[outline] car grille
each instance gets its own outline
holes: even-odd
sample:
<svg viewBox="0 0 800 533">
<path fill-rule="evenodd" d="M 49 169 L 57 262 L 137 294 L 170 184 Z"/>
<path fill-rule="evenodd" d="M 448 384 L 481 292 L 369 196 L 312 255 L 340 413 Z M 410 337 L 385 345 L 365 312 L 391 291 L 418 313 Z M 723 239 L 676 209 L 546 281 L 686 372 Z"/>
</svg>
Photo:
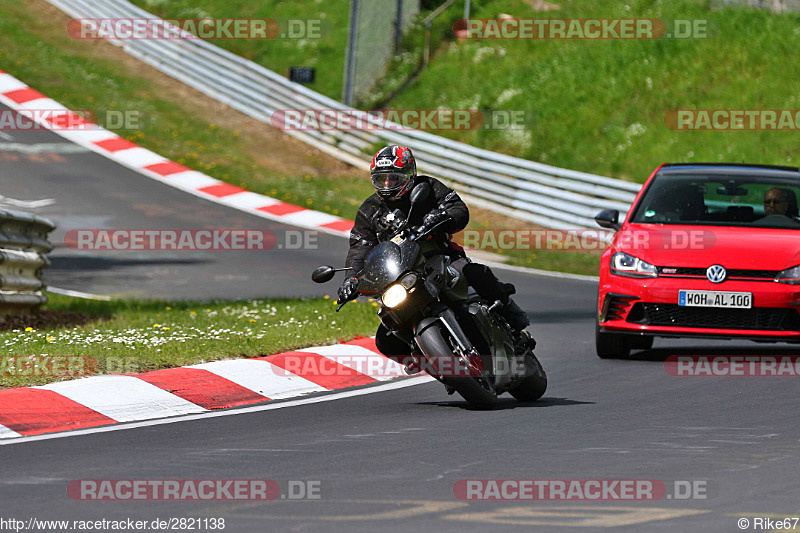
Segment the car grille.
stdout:
<svg viewBox="0 0 800 533">
<path fill-rule="evenodd" d="M 800 330 L 800 316 L 795 309 L 776 308 L 727 309 L 721 308 L 688 307 L 675 304 L 647 303 L 638 302 L 632 308 L 628 316 L 627 322 L 651 325 L 703 328 L 790 331 Z"/>
<path fill-rule="evenodd" d="M 746 279 L 750 280 L 757 279 L 773 281 L 780 271 L 766 270 L 728 269 L 726 280 L 737 279 Z M 668 267 L 662 266 L 658 268 L 659 275 L 665 277 L 706 277 L 706 268 L 682 267 Z M 664 270 L 669 270 L 669 273 L 665 273 Z"/>
</svg>

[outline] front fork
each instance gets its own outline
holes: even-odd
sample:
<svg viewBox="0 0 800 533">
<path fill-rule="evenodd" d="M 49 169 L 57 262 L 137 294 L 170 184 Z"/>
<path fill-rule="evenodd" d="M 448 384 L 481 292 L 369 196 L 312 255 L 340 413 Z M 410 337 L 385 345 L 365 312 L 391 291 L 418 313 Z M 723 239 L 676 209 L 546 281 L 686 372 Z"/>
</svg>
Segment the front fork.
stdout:
<svg viewBox="0 0 800 533">
<path fill-rule="evenodd" d="M 460 367 L 454 377 L 470 377 L 478 380 L 484 388 L 494 393 L 494 381 L 492 373 L 484 370 L 493 368 L 491 356 L 487 359 L 479 354 L 463 330 L 451 308 L 442 305 L 432 317 L 423 318 L 415 327 L 414 334 L 414 339 L 425 357 L 430 361 L 440 357 L 444 354 L 452 351 L 458 359 Z M 455 346 L 451 346 L 440 334 L 430 328 L 437 326 L 439 323 L 442 328 L 441 334 L 450 336 Z M 431 375 L 444 383 L 443 376 Z"/>
</svg>

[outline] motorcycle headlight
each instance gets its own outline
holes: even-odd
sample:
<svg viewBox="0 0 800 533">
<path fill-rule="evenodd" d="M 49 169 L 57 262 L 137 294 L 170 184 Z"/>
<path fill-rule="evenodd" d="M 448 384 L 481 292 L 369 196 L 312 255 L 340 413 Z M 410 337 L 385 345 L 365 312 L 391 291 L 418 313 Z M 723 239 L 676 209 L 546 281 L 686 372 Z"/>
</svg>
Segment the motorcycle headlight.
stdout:
<svg viewBox="0 0 800 533">
<path fill-rule="evenodd" d="M 610 269 L 612 274 L 629 277 L 641 278 L 658 277 L 657 267 L 648 263 L 626 253 L 618 252 L 611 257 Z"/>
<path fill-rule="evenodd" d="M 775 281 L 781 283 L 793 285 L 800 285 L 800 265 L 793 267 L 782 271 L 776 276 Z"/>
<path fill-rule="evenodd" d="M 405 300 L 407 296 L 407 292 L 406 288 L 399 284 L 395 284 L 388 288 L 383 294 L 381 298 L 383 305 L 389 308 L 393 308 L 396 307 Z"/>
</svg>

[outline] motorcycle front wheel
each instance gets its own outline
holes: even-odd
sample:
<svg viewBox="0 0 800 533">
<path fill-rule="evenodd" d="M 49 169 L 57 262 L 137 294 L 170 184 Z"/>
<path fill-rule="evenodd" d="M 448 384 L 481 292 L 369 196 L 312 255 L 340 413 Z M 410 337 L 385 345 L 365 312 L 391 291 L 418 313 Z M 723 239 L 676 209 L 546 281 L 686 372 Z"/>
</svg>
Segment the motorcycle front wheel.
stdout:
<svg viewBox="0 0 800 533">
<path fill-rule="evenodd" d="M 442 377 L 441 382 L 455 389 L 467 402 L 471 408 L 484 410 L 493 409 L 497 402 L 497 396 L 487 379 L 483 377 L 471 377 L 467 378 L 457 377 Z M 456 352 L 456 344 L 449 333 L 437 322 L 426 328 L 419 335 L 418 341 L 425 347 L 425 352 L 439 356 L 450 356 L 455 359 L 460 357 Z M 456 368 L 459 366 L 454 364 L 449 368 Z"/>
<path fill-rule="evenodd" d="M 539 399 L 546 391 L 548 382 L 546 373 L 537 358 L 532 352 L 525 355 L 526 377 L 516 386 L 508 391 L 514 398 L 520 401 L 534 401 Z"/>
</svg>

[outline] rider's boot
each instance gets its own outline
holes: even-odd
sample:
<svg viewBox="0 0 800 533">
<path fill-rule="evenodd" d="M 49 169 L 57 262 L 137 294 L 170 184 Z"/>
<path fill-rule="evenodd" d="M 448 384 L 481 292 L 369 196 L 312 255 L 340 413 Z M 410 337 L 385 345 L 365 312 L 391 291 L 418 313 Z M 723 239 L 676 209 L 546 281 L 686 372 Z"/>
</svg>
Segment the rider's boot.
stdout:
<svg viewBox="0 0 800 533">
<path fill-rule="evenodd" d="M 517 332 L 521 332 L 530 325 L 530 321 L 526 313 L 508 296 L 499 312 L 506 320 L 511 327 Z"/>
</svg>

